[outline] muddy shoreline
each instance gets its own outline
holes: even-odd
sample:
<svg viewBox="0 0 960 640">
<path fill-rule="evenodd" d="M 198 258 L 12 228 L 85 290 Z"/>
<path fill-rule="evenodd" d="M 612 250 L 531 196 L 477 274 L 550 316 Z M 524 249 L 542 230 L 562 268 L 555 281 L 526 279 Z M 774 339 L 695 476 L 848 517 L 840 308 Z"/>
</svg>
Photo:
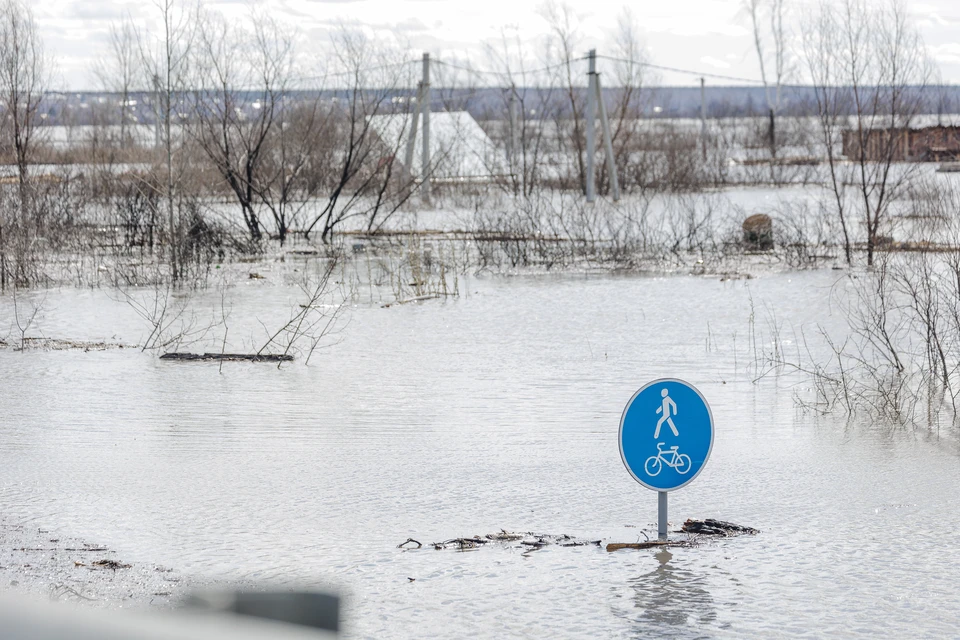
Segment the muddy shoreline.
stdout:
<svg viewBox="0 0 960 640">
<path fill-rule="evenodd" d="M 176 606 L 189 591 L 209 584 L 183 575 L 175 569 L 157 564 L 128 562 L 115 551 L 94 541 L 63 535 L 59 532 L 38 526 L 31 521 L 21 522 L 0 518 L 0 593 L 11 592 L 58 601 L 71 601 L 102 608 L 137 608 L 156 607 L 165 608 Z"/>
</svg>

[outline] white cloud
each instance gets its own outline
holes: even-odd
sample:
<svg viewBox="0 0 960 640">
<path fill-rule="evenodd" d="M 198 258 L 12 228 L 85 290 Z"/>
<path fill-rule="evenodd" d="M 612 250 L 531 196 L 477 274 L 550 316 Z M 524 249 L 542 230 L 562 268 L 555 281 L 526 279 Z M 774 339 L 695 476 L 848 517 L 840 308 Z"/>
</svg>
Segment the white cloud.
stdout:
<svg viewBox="0 0 960 640">
<path fill-rule="evenodd" d="M 538 11 L 543 0 L 484 0 L 480 2 L 454 0 L 252 0 L 258 5 L 312 37 L 304 37 L 303 57 L 323 58 L 330 39 L 323 37 L 331 25 L 342 22 L 371 25 L 379 35 L 394 30 L 392 38 L 415 49 L 428 49 L 439 55 L 452 50 L 480 65 L 485 61 L 484 42 L 498 41 L 502 29 L 520 38 L 532 58 L 543 53 L 542 39 L 548 28 Z M 748 21 L 742 9 L 742 0 L 674 0 L 656 3 L 649 1 L 636 4 L 635 15 L 653 62 L 695 70 L 722 69 L 734 76 L 754 77 L 759 75 Z M 133 0 L 34 0 L 34 10 L 49 53 L 57 59 L 64 76 L 65 88 L 80 89 L 94 86 L 91 70 L 97 56 L 105 54 L 105 35 L 111 22 L 128 13 L 142 26 L 157 26 L 157 11 L 151 2 Z M 945 81 L 960 81 L 960 44 L 955 43 L 960 11 L 956 0 L 905 0 L 935 58 L 943 67 Z M 566 0 L 580 19 L 582 35 L 576 54 L 596 46 L 599 53 L 613 54 L 617 18 L 628 0 Z M 231 16 L 245 15 L 245 0 L 206 0 L 211 6 Z M 665 81 L 692 83 L 689 76 L 664 77 Z M 177 0 L 186 7 L 195 0 Z"/>
<path fill-rule="evenodd" d="M 709 66 L 719 69 L 728 69 L 732 66 L 727 62 L 723 60 L 710 56 L 704 56 L 700 58 L 700 62 Z"/>
</svg>

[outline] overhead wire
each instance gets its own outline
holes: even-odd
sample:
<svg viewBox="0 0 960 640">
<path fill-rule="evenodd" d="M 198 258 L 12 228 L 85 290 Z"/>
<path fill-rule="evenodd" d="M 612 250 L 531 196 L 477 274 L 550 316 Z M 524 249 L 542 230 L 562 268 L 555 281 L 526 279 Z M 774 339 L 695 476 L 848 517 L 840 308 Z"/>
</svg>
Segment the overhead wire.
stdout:
<svg viewBox="0 0 960 640">
<path fill-rule="evenodd" d="M 588 59 L 585 55 L 584 57 L 569 59 L 544 67 L 533 69 L 522 69 L 512 72 L 508 70 L 502 71 L 494 71 L 472 68 L 438 59 L 431 62 L 478 75 L 494 76 L 500 78 L 508 77 L 514 75 L 531 75 L 543 73 L 567 66 L 573 63 Z"/>
<path fill-rule="evenodd" d="M 296 76 L 295 80 L 322 80 L 330 78 L 353 76 L 359 73 L 365 73 L 384 70 L 418 63 L 421 61 L 415 60 L 407 60 L 405 61 L 385 64 L 346 71 L 336 72 L 306 76 Z"/>
<path fill-rule="evenodd" d="M 478 68 L 440 59 L 430 59 L 433 63 L 468 73 L 472 75 L 501 78 L 541 74 L 565 67 L 577 62 L 588 60 L 589 56 L 567 59 L 551 65 L 534 69 L 526 69 L 498 71 Z M 766 84 L 763 80 L 759 79 L 708 72 L 663 65 L 602 54 L 597 54 L 595 58 L 626 64 L 631 64 L 650 69 L 699 77 L 759 85 Z M 421 63 L 421 60 L 408 60 L 400 62 L 391 63 L 347 71 L 307 76 L 297 76 L 295 80 L 323 80 L 351 76 L 361 73 L 366 73 Z"/>
<path fill-rule="evenodd" d="M 764 84 L 763 80 L 726 75 L 680 68 L 654 64 L 642 61 L 625 59 L 613 56 L 599 54 L 595 57 L 602 59 L 628 64 L 634 64 L 644 67 L 659 70 L 696 76 L 696 77 L 711 78 L 736 81 L 754 84 Z"/>
</svg>

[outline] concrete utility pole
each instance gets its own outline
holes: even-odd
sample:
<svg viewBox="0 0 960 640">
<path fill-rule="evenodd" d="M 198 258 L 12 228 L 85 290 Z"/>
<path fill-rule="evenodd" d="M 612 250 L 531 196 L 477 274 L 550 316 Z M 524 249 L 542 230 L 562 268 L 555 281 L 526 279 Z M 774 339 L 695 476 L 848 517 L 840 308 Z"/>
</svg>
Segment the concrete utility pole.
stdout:
<svg viewBox="0 0 960 640">
<path fill-rule="evenodd" d="M 404 158 L 404 171 L 406 175 L 406 179 L 412 184 L 414 177 L 413 165 L 412 164 L 413 160 L 419 120 L 419 115 L 422 108 L 423 100 L 423 87 L 421 82 L 418 86 L 415 102 L 410 112 L 411 118 Z"/>
<path fill-rule="evenodd" d="M 155 73 L 153 77 L 154 93 L 154 105 L 155 117 L 154 136 L 155 148 L 160 148 L 161 144 L 161 98 L 159 78 Z"/>
<path fill-rule="evenodd" d="M 430 55 L 427 51 L 423 55 L 423 75 L 421 84 L 423 96 L 422 105 L 423 128 L 422 155 L 421 161 L 422 167 L 422 176 L 421 197 L 424 202 L 429 202 L 430 196 L 430 173 L 432 169 L 430 164 Z"/>
<path fill-rule="evenodd" d="M 596 49 L 591 49 L 588 54 L 589 63 L 588 78 L 588 87 L 586 115 L 586 199 L 588 203 L 595 201 L 595 172 L 594 168 L 595 142 L 595 128 L 596 112 L 595 103 L 597 98 L 596 77 Z"/>
<path fill-rule="evenodd" d="M 510 96 L 507 100 L 507 116 L 510 120 L 510 128 L 507 132 L 507 164 L 511 174 L 513 173 L 514 157 L 514 146 L 513 141 L 517 128 L 517 95 L 512 84 L 510 87 Z"/>
<path fill-rule="evenodd" d="M 706 112 L 705 89 L 705 78 L 701 77 L 700 81 L 701 87 L 701 134 L 702 154 L 704 162 L 707 160 L 707 135 Z"/>
<path fill-rule="evenodd" d="M 616 169 L 612 143 L 612 137 L 604 101 L 602 94 L 602 88 L 599 74 L 595 74 L 596 97 L 599 107 L 600 118 L 607 169 L 609 175 L 611 196 L 614 201 L 618 201 L 620 197 L 619 183 Z"/>
<path fill-rule="evenodd" d="M 508 103 L 508 112 L 510 115 L 510 138 L 507 144 L 507 161 L 510 165 L 510 173 L 513 179 L 513 189 L 514 195 L 521 191 L 526 194 L 526 189 L 523 183 L 524 177 L 519 158 L 522 151 L 520 147 L 520 122 L 517 116 L 517 89 L 516 85 L 510 85 L 510 99 Z M 519 168 L 519 177 L 517 174 Z"/>
</svg>

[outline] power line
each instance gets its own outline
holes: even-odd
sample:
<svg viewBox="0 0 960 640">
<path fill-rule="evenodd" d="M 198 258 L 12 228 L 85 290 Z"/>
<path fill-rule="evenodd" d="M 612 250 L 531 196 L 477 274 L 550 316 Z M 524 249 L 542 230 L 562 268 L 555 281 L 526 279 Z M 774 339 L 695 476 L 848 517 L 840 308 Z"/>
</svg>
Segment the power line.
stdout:
<svg viewBox="0 0 960 640">
<path fill-rule="evenodd" d="M 621 63 L 634 64 L 647 68 L 676 73 L 686 74 L 691 76 L 726 80 L 760 85 L 765 84 L 763 80 L 700 71 L 667 66 L 599 54 L 595 57 Z M 440 60 L 434 60 L 439 64 L 478 75 L 485 75 L 501 77 L 515 75 L 508 72 L 500 72 L 471 68 Z M 587 56 L 565 60 L 559 63 L 538 69 L 517 71 L 520 74 L 536 74 L 554 70 L 576 62 L 587 60 Z"/>
<path fill-rule="evenodd" d="M 431 61 L 441 65 L 478 75 L 483 75 L 502 76 L 503 74 L 494 71 L 480 70 L 437 59 L 431 59 Z"/>
<path fill-rule="evenodd" d="M 520 69 L 515 72 L 505 71 L 502 72 L 478 69 L 467 67 L 441 60 L 431 60 L 436 63 L 478 75 L 487 75 L 502 78 L 508 76 L 519 74 L 523 75 L 543 73 L 567 66 L 575 62 L 586 60 L 586 56 L 578 58 L 568 59 L 545 67 L 534 69 Z"/>
<path fill-rule="evenodd" d="M 293 79 L 300 80 L 322 80 L 330 78 L 345 77 L 353 76 L 358 74 L 384 70 L 413 64 L 417 64 L 421 61 L 411 60 L 405 61 L 369 67 L 361 68 L 348 71 L 338 72 L 308 76 L 297 76 Z"/>
<path fill-rule="evenodd" d="M 541 74 L 565 67 L 574 63 L 588 60 L 588 55 L 583 57 L 568 59 L 541 68 L 498 71 L 479 69 L 448 61 L 437 59 L 430 59 L 434 63 L 478 76 L 501 78 Z M 596 58 L 627 64 L 634 64 L 641 67 L 674 73 L 686 74 L 691 76 L 760 85 L 766 84 L 763 80 L 693 70 L 598 54 Z M 410 65 L 419 65 L 422 60 L 408 60 L 399 62 L 339 72 L 306 76 L 297 76 L 293 79 L 298 81 L 315 80 L 323 80 L 354 76 L 359 74 L 385 70 Z"/>
<path fill-rule="evenodd" d="M 671 72 L 692 75 L 698 77 L 721 79 L 754 84 L 766 84 L 761 80 L 704 72 L 660 65 L 635 60 L 631 60 L 599 54 L 595 57 L 628 64 L 635 64 L 642 67 Z"/>
</svg>

